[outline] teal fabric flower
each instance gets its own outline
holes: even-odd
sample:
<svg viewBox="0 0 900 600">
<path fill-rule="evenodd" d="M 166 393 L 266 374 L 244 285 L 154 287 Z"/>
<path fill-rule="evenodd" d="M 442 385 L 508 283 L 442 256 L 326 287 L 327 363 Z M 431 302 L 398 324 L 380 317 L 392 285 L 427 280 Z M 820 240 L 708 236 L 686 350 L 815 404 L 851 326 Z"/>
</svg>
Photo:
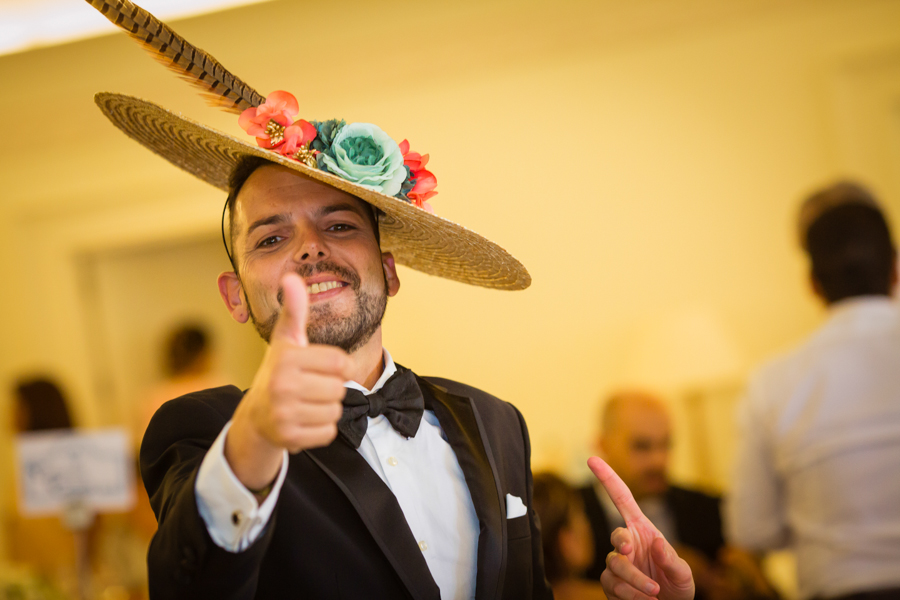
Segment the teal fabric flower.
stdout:
<svg viewBox="0 0 900 600">
<path fill-rule="evenodd" d="M 328 171 L 346 180 L 389 196 L 394 196 L 399 193 L 407 175 L 403 156 L 397 143 L 375 125 L 364 123 L 352 123 L 340 128 L 331 145 L 331 152 L 322 154 L 317 158 L 323 162 Z"/>
</svg>

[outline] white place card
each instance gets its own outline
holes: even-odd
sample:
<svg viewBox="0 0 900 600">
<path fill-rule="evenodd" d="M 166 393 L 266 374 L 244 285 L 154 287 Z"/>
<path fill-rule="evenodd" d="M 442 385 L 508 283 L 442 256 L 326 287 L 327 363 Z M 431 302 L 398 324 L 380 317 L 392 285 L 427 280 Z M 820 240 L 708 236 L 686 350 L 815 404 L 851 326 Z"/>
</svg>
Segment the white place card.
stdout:
<svg viewBox="0 0 900 600">
<path fill-rule="evenodd" d="M 76 505 L 97 513 L 129 510 L 135 502 L 134 483 L 134 464 L 128 435 L 122 427 L 97 430 L 67 430 L 23 433 L 16 437 L 18 495 L 20 511 L 26 516 L 62 515 L 66 510 Z"/>
</svg>

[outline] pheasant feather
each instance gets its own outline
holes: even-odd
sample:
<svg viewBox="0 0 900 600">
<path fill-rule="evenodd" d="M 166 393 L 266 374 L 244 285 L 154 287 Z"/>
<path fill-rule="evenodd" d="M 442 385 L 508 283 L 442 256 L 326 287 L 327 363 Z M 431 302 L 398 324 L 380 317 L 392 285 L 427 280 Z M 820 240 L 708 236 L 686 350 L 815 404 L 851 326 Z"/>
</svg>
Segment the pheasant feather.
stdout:
<svg viewBox="0 0 900 600">
<path fill-rule="evenodd" d="M 265 102 L 265 98 L 222 66 L 215 58 L 191 44 L 145 10 L 128 0 L 86 0 L 109 20 L 125 31 L 165 66 L 190 83 L 201 89 L 201 94 L 213 105 L 234 113 L 240 113 L 247 108 L 255 107 Z"/>
</svg>

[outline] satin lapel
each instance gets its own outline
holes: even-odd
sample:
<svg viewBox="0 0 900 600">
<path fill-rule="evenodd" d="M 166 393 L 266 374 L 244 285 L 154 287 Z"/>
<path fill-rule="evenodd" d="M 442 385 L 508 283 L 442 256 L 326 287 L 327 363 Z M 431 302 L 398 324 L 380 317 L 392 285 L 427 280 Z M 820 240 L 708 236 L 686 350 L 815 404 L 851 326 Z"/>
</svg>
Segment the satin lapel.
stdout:
<svg viewBox="0 0 900 600">
<path fill-rule="evenodd" d="M 464 475 L 480 525 L 476 586 L 476 600 L 485 600 L 499 598 L 502 592 L 501 582 L 505 579 L 506 561 L 506 521 L 503 509 L 503 495 L 489 442 L 485 434 L 484 425 L 473 402 L 470 398 L 455 395 L 418 377 L 427 410 L 433 410 L 456 456 Z"/>
<path fill-rule="evenodd" d="M 356 450 L 339 438 L 329 446 L 305 451 L 343 492 L 355 508 L 371 534 L 414 598 L 424 600 L 440 600 L 440 591 L 432 576 L 398 503 L 393 493 Z"/>
</svg>

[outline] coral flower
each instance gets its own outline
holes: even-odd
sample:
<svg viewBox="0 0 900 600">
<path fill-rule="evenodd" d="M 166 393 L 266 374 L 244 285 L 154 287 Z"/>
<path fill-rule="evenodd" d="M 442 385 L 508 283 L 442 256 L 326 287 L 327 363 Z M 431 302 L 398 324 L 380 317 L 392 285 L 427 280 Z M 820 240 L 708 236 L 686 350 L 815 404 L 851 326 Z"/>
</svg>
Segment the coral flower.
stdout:
<svg viewBox="0 0 900 600">
<path fill-rule="evenodd" d="M 410 179 L 415 181 L 413 188 L 406 194 L 413 204 L 430 212 L 434 211 L 426 201 L 437 194 L 434 190 L 437 184 L 435 175 L 425 169 L 429 159 L 429 154 L 423 155 L 417 152 L 411 152 L 408 140 L 404 139 L 399 145 L 400 150 L 404 159 L 404 165 L 410 169 Z"/>
<path fill-rule="evenodd" d="M 423 169 L 413 174 L 416 181 L 415 185 L 407 194 L 408 198 L 417 206 L 421 208 L 426 208 L 426 201 L 438 193 L 433 191 L 437 184 L 435 176 L 430 172 Z"/>
<path fill-rule="evenodd" d="M 290 126 L 294 117 L 299 113 L 299 104 L 293 95 L 284 91 L 275 91 L 268 96 L 264 104 L 244 110 L 239 117 L 239 124 L 247 133 L 256 137 L 260 146 L 267 148 L 273 146 L 270 142 L 269 124 L 273 121 L 284 128 Z"/>
<path fill-rule="evenodd" d="M 410 144 L 405 138 L 399 145 L 402 154 L 404 159 L 404 164 L 414 173 L 425 168 L 429 159 L 429 154 L 423 155 L 417 152 L 409 152 Z"/>
<path fill-rule="evenodd" d="M 301 119 L 284 129 L 284 143 L 276 148 L 280 153 L 286 156 L 291 156 L 297 152 L 300 148 L 315 139 L 317 135 L 317 129 L 310 123 L 305 120 Z"/>
</svg>

